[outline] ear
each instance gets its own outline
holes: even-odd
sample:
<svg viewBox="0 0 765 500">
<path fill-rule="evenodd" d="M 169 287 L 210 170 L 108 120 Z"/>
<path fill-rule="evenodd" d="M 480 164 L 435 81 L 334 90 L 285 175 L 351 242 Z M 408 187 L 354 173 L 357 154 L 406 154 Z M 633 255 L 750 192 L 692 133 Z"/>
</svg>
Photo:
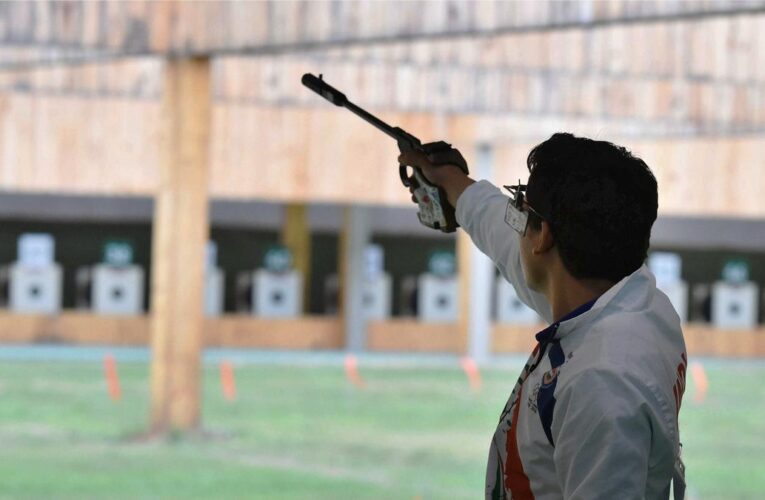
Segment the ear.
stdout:
<svg viewBox="0 0 765 500">
<path fill-rule="evenodd" d="M 554 238 L 549 223 L 543 220 L 541 224 L 541 229 L 537 233 L 534 244 L 532 248 L 532 253 L 536 255 L 542 254 L 548 252 L 554 245 Z"/>
</svg>

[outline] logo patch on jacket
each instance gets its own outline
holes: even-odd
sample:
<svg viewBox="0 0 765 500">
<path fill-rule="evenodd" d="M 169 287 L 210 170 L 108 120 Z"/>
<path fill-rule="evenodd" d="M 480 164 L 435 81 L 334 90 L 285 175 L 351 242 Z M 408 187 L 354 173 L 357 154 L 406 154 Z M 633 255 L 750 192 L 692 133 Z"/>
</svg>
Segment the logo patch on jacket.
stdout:
<svg viewBox="0 0 765 500">
<path fill-rule="evenodd" d="M 549 371 L 544 373 L 542 383 L 542 387 L 548 387 L 554 382 L 557 377 L 559 373 L 559 368 L 555 367 Z"/>
</svg>

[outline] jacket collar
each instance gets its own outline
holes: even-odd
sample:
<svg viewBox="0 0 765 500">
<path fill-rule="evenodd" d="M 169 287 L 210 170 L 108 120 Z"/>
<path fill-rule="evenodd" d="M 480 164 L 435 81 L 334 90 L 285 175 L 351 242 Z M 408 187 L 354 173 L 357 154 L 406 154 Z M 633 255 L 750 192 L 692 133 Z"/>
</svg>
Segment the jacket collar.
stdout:
<svg viewBox="0 0 765 500">
<path fill-rule="evenodd" d="M 599 297 L 594 300 L 581 305 L 558 321 L 536 334 L 538 342 L 548 342 L 554 339 L 559 339 L 571 332 L 579 324 L 592 320 L 609 304 L 617 302 L 627 310 L 643 308 L 651 292 L 655 287 L 655 279 L 646 266 L 643 265 L 635 271 L 621 280 Z"/>
<path fill-rule="evenodd" d="M 582 305 L 581 305 L 566 315 L 558 321 L 552 324 L 535 335 L 538 342 L 543 343 L 551 341 L 556 335 L 562 323 L 573 319 L 589 311 L 596 303 L 596 298 Z"/>
</svg>

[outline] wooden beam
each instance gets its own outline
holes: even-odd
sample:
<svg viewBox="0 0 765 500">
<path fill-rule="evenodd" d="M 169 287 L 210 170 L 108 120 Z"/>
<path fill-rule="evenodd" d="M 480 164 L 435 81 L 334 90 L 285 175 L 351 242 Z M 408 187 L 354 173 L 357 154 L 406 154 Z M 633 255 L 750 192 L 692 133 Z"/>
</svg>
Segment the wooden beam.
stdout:
<svg viewBox="0 0 765 500">
<path fill-rule="evenodd" d="M 153 228 L 151 330 L 152 359 L 151 364 L 151 431 L 191 430 L 200 424 L 200 400 L 201 352 L 204 325 L 203 316 L 204 249 L 209 235 L 208 212 L 208 186 L 211 119 L 210 76 L 210 61 L 206 59 L 177 59 L 166 62 L 163 96 L 160 177 L 156 196 Z"/>
<path fill-rule="evenodd" d="M 281 238 L 282 242 L 291 252 L 293 259 L 293 266 L 300 274 L 302 278 L 303 294 L 303 305 L 304 311 L 308 310 L 310 302 L 311 278 L 311 236 L 307 218 L 307 208 L 305 204 L 298 203 L 296 204 L 288 204 L 285 208 L 285 215 Z"/>
</svg>

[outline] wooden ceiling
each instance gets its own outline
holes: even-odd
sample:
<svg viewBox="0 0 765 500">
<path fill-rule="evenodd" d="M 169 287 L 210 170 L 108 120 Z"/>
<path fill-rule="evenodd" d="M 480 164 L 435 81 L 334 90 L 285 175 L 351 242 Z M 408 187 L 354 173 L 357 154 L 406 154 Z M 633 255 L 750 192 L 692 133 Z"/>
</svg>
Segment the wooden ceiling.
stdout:
<svg viewBox="0 0 765 500">
<path fill-rule="evenodd" d="M 0 44 L 44 48 L 67 52 L 71 55 L 136 53 L 169 54 L 187 53 L 204 54 L 225 51 L 273 52 L 358 43 L 364 44 L 427 38 L 490 37 L 505 33 L 532 32 L 577 28 L 586 29 L 611 25 L 703 19 L 710 17 L 744 15 L 762 11 L 765 7 L 763 0 L 709 1 L 665 1 L 543 0 L 515 2 L 505 0 L 461 1 L 399 1 L 389 2 L 342 0 L 231 2 L 165 1 L 99 2 L 42 0 L 34 2 L 3 2 L 0 6 Z"/>
<path fill-rule="evenodd" d="M 628 136 L 752 135 L 765 131 L 765 1 L 631 2 L 590 0 L 521 2 L 493 1 L 362 2 L 354 1 L 174 2 L 25 2 L 0 4 L 0 88 L 16 92 L 157 100 L 161 91 L 162 56 L 207 55 L 215 58 L 215 98 L 220 101 L 295 108 L 326 105 L 298 83 L 303 72 L 322 73 L 359 105 L 378 111 L 512 116 L 534 120 L 559 118 L 606 123 Z"/>
</svg>

